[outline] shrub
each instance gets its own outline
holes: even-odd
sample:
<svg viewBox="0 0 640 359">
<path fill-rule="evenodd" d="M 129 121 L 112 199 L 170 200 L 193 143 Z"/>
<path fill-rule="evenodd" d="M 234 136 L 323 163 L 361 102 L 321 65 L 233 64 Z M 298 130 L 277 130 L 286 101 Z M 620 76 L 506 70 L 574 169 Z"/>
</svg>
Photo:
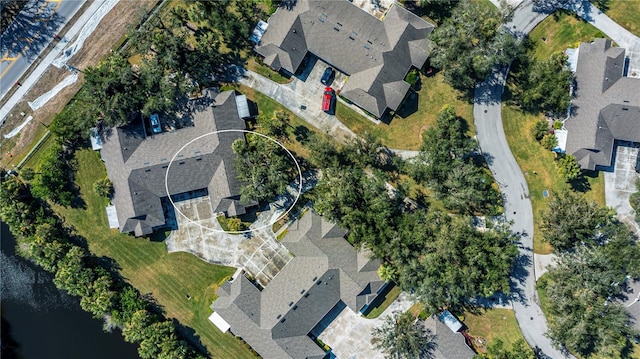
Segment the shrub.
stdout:
<svg viewBox="0 0 640 359">
<path fill-rule="evenodd" d="M 419 84 L 420 76 L 419 78 L 419 73 L 417 69 L 413 68 L 407 74 L 405 78 L 405 81 L 413 88 L 417 88 L 415 87 Z"/>
<path fill-rule="evenodd" d="M 110 180 L 106 177 L 105 178 L 97 180 L 93 185 L 93 191 L 99 196 L 108 198 L 111 194 L 113 189 L 113 186 Z"/>
<path fill-rule="evenodd" d="M 532 135 L 536 140 L 537 141 L 541 141 L 545 135 L 549 133 L 549 129 L 548 122 L 544 119 L 540 119 L 534 123 L 531 129 L 531 133 Z"/>
<path fill-rule="evenodd" d="M 558 143 L 558 141 L 557 137 L 553 134 L 545 134 L 541 141 L 541 145 L 546 149 L 551 151 L 553 148 L 557 147 Z"/>
<path fill-rule="evenodd" d="M 577 179 L 581 176 L 581 170 L 577 161 L 575 157 L 571 155 L 561 155 L 556 161 L 557 169 L 558 173 L 564 178 L 566 182 L 570 182 Z"/>
</svg>

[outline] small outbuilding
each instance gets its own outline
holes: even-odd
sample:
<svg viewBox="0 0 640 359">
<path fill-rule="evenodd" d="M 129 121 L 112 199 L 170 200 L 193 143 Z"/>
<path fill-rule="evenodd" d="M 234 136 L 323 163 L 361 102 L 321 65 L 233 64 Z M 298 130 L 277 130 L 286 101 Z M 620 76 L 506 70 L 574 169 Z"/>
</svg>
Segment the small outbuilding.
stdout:
<svg viewBox="0 0 640 359">
<path fill-rule="evenodd" d="M 442 323 L 444 323 L 453 333 L 460 331 L 463 325 L 462 324 L 458 319 L 447 310 L 446 310 L 441 313 L 441 314 L 439 318 Z"/>
</svg>

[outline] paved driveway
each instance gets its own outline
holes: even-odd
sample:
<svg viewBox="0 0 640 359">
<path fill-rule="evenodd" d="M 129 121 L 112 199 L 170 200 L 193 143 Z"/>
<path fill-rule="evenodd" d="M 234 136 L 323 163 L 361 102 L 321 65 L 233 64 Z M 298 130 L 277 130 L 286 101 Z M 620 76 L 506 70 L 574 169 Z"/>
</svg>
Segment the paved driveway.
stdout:
<svg viewBox="0 0 640 359">
<path fill-rule="evenodd" d="M 277 242 L 271 228 L 255 231 L 248 236 L 223 232 L 219 223 L 212 212 L 209 195 L 197 198 L 185 199 L 175 202 L 176 207 L 191 220 L 177 214 L 176 218 L 178 229 L 172 232 L 166 243 L 169 252 L 183 251 L 191 253 L 206 261 L 211 263 L 243 268 L 264 286 L 293 258 L 284 246 Z M 269 223 L 271 216 L 271 210 L 260 213 L 258 224 Z"/>
<path fill-rule="evenodd" d="M 371 341 L 372 337 L 371 333 L 372 329 L 381 325 L 384 318 L 397 311 L 404 312 L 410 308 L 413 302 L 409 300 L 407 295 L 403 292 L 378 318 L 372 319 L 367 319 L 355 313 L 350 308 L 345 308 L 317 337 L 331 347 L 334 354 L 340 359 L 380 359 L 384 358 L 383 354 L 372 346 Z"/>
<path fill-rule="evenodd" d="M 635 166 L 638 155 L 639 148 L 638 144 L 633 144 L 627 143 L 618 145 L 616 148 L 615 160 L 612 172 L 604 172 L 605 184 L 606 205 L 616 210 L 618 219 L 628 224 L 636 230 L 636 233 L 640 234 L 640 226 L 634 220 L 633 210 L 629 203 L 629 196 L 636 191 L 635 180 L 640 176 L 635 171 Z"/>
</svg>

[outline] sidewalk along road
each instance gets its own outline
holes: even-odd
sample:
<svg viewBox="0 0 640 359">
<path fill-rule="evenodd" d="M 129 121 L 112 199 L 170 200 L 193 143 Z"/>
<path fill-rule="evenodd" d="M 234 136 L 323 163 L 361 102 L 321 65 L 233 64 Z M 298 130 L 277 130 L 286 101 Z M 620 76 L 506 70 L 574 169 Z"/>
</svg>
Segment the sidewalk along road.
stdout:
<svg viewBox="0 0 640 359">
<path fill-rule="evenodd" d="M 44 73 L 48 67 L 60 54 L 72 39 L 80 32 L 83 27 L 103 4 L 106 0 L 95 0 L 90 5 L 74 23 L 66 33 L 64 37 L 57 42 L 54 47 L 38 65 L 32 71 L 17 89 L 0 109 L 0 126 L 2 126 L 7 116 L 11 110 L 25 95 Z M 83 2 L 87 0 L 79 0 L 75 2 Z M 0 79 L 2 83 L 5 79 Z M 70 0 L 60 0 L 63 1 L 72 1 Z"/>
<path fill-rule="evenodd" d="M 39 0 L 29 2 L 0 37 L 0 50 L 2 54 L 0 65 L 0 99 L 5 96 L 12 86 L 20 86 L 16 84 L 33 63 L 58 35 L 58 33 L 84 4 L 87 0 Z"/>
</svg>

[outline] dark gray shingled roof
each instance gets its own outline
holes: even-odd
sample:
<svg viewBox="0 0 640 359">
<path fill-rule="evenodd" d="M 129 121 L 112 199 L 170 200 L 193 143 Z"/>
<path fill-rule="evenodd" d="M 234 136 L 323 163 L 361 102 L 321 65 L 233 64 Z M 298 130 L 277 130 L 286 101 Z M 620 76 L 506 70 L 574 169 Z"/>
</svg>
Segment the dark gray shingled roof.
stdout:
<svg viewBox="0 0 640 359">
<path fill-rule="evenodd" d="M 436 316 L 433 315 L 422 322 L 424 327 L 429 330 L 435 335 L 434 341 L 435 345 L 434 351 L 432 352 L 434 359 L 472 359 L 475 354 L 466 344 L 464 336 L 458 332 L 452 332 L 447 325 L 441 322 Z"/>
<path fill-rule="evenodd" d="M 291 73 L 295 73 L 308 51 L 350 76 L 341 93 L 345 97 L 379 118 L 387 108 L 396 110 L 402 101 L 410 86 L 403 80 L 412 65 L 420 69 L 428 58 L 427 36 L 435 27 L 397 4 L 393 5 L 385 15 L 384 20 L 380 20 L 347 1 L 298 0 L 292 8 L 280 8 L 271 16 L 267 30 L 255 50 L 264 57 L 265 63 L 277 70 L 284 69 Z"/>
<path fill-rule="evenodd" d="M 102 155 L 106 165 L 108 175 L 114 185 L 114 195 L 113 202 L 116 207 L 121 233 L 133 232 L 138 236 L 151 233 L 153 229 L 166 224 L 161 199 L 167 195 L 165 184 L 166 169 L 169 169 L 167 188 L 172 195 L 206 188 L 211 198 L 214 211 L 235 215 L 245 213 L 245 208 L 239 201 L 239 190 L 241 185 L 237 180 L 233 162 L 234 154 L 230 147 L 233 140 L 245 138 L 241 132 L 231 132 L 208 136 L 185 147 L 169 168 L 171 157 L 190 141 L 198 137 L 216 130 L 245 129 L 247 125 L 238 117 L 234 91 L 223 92 L 205 91 L 205 98 L 194 102 L 193 122 L 194 126 L 145 137 L 141 124 L 124 126 L 109 130 L 109 134 L 105 136 Z"/>
<path fill-rule="evenodd" d="M 568 131 L 566 152 L 575 156 L 582 169 L 595 170 L 597 165 L 607 167 L 611 165 L 614 141 L 618 140 L 640 142 L 640 79 L 622 77 L 625 58 L 625 49 L 610 46 L 612 41 L 605 39 L 597 39 L 593 42 L 580 44 L 575 78 L 576 82 L 575 97 L 572 102 L 572 116 L 564 123 Z"/>
<path fill-rule="evenodd" d="M 384 283 L 376 273 L 380 263 L 372 259 L 364 252 L 358 251 L 344 239 L 345 231 L 311 211 L 290 226 L 282 242 L 295 256 L 260 293 L 246 277 L 240 276 L 232 283 L 224 283 L 218 291 L 218 298 L 210 307 L 230 324 L 232 333 L 241 337 L 264 358 L 322 358 L 325 353 L 307 335 L 336 305 L 347 306 L 356 312 L 373 300 Z"/>
</svg>

